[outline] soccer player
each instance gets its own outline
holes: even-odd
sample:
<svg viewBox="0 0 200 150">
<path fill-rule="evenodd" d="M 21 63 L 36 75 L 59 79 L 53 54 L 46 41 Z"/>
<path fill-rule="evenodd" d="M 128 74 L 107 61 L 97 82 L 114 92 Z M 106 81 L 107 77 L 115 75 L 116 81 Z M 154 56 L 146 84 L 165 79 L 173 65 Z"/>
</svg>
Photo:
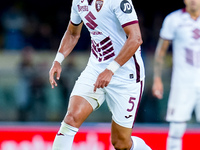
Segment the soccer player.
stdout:
<svg viewBox="0 0 200 150">
<path fill-rule="evenodd" d="M 78 41 L 83 24 L 85 25 L 90 33 L 91 39 L 91 54 L 87 65 L 76 82 L 71 94 L 68 109 L 57 135 L 56 135 L 53 146 L 53 150 L 70 150 L 73 142 L 74 136 L 83 122 L 94 110 L 98 109 L 105 100 L 107 103 L 112 113 L 111 140 L 114 147 L 118 150 L 150 150 L 143 140 L 135 136 L 131 136 L 133 126 L 143 91 L 144 81 L 145 76 L 143 62 L 141 56 L 141 50 L 140 46 L 142 43 L 141 35 L 137 16 L 133 6 L 131 0 L 73 0 L 71 11 L 71 18 L 67 29 L 61 41 L 59 49 L 49 73 L 49 78 L 52 88 L 57 85 L 53 75 L 57 74 L 56 79 L 59 80 L 61 72 L 61 63 L 70 53 Z"/>
<path fill-rule="evenodd" d="M 170 122 L 169 128 L 169 132 L 167 142 L 167 150 L 182 150 L 182 137 L 185 132 L 186 128 L 186 122 L 191 119 L 192 113 L 196 108 L 197 121 L 200 121 L 200 113 L 197 107 L 200 103 L 200 43 L 200 0 L 184 0 L 186 8 L 177 10 L 169 14 L 165 19 L 162 26 L 160 33 L 160 37 L 157 46 L 155 55 L 154 76 L 154 81 L 152 89 L 153 95 L 157 97 L 158 99 L 162 99 L 163 95 L 163 85 L 161 77 L 162 67 L 164 61 L 164 57 L 172 40 L 173 58 L 173 68 L 171 84 L 171 88 L 169 97 L 167 113 L 166 120 Z"/>
</svg>

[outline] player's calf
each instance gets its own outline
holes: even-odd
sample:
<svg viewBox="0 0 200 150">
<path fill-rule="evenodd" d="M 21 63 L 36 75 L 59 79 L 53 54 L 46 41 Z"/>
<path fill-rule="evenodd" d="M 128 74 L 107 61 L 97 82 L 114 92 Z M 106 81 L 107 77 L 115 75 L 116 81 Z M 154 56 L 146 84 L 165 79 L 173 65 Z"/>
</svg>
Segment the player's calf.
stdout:
<svg viewBox="0 0 200 150">
<path fill-rule="evenodd" d="M 167 141 L 167 150 L 181 150 L 182 148 L 182 139 L 184 132 L 185 134 L 186 127 L 186 123 L 184 122 L 177 122 L 175 123 L 170 123 L 168 136 Z"/>
<path fill-rule="evenodd" d="M 67 124 L 63 121 L 61 124 L 61 126 L 56 136 L 54 141 L 52 150 L 67 150 L 65 149 L 71 150 L 72 145 L 74 138 L 75 134 L 78 132 L 78 128 L 73 127 Z"/>
</svg>

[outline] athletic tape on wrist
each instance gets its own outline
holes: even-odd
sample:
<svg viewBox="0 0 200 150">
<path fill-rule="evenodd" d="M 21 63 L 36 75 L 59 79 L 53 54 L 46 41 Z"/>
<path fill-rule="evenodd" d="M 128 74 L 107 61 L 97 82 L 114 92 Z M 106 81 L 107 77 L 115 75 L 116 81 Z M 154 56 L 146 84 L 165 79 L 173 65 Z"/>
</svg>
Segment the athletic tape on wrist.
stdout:
<svg viewBox="0 0 200 150">
<path fill-rule="evenodd" d="M 56 55 L 55 59 L 53 60 L 59 62 L 61 64 L 65 57 L 64 56 L 62 53 L 58 52 Z"/>
<path fill-rule="evenodd" d="M 112 71 L 114 74 L 120 67 L 120 66 L 116 61 L 112 61 L 107 67 L 107 69 Z"/>
</svg>

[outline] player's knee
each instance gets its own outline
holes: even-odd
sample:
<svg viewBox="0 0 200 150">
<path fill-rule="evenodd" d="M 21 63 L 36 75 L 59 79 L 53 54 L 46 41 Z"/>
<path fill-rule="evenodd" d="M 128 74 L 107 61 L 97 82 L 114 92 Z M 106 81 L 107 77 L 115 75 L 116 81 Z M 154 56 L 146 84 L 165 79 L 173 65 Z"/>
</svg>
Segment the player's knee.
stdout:
<svg viewBox="0 0 200 150">
<path fill-rule="evenodd" d="M 184 122 L 180 123 L 170 123 L 169 134 L 170 137 L 182 138 L 183 135 L 186 129 L 186 123 Z"/>
<path fill-rule="evenodd" d="M 112 144 L 116 150 L 129 150 L 131 147 L 132 143 L 124 139 L 114 138 L 111 139 Z"/>
<path fill-rule="evenodd" d="M 77 124 L 81 124 L 79 122 L 79 115 L 74 113 L 69 113 L 71 112 L 67 113 L 64 119 L 64 121 L 65 123 L 75 127 L 80 126 Z"/>
</svg>

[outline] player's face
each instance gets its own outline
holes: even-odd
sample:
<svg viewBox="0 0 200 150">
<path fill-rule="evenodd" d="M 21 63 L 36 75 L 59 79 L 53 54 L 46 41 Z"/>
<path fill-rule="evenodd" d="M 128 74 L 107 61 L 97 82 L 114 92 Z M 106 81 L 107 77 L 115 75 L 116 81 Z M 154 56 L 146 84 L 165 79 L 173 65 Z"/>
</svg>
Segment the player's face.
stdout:
<svg viewBox="0 0 200 150">
<path fill-rule="evenodd" d="M 184 4 L 185 2 L 186 7 L 188 10 L 193 12 L 200 11 L 200 0 L 184 0 Z"/>
</svg>

